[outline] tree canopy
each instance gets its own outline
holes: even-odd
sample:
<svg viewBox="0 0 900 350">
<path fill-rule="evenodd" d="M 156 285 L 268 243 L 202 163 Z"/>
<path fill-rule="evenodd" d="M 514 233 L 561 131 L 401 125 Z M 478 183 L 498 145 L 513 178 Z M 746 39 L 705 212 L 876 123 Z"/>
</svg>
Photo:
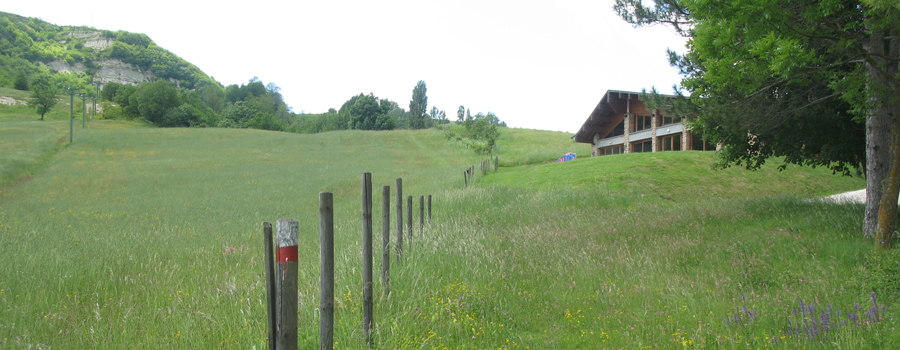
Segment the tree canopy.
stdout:
<svg viewBox="0 0 900 350">
<path fill-rule="evenodd" d="M 410 129 L 421 129 L 430 127 L 426 121 L 427 109 L 427 94 L 426 96 L 427 89 L 424 81 L 419 80 L 413 90 L 412 97 L 409 104 Z"/>
<path fill-rule="evenodd" d="M 380 100 L 371 93 L 368 95 L 359 94 L 350 108 L 349 106 L 350 122 L 351 129 L 370 130 L 390 130 L 395 128 L 395 122 L 388 114 L 394 106 L 390 100 Z"/>
<path fill-rule="evenodd" d="M 659 24 L 669 25 L 688 39 L 688 52 L 682 55 L 669 51 L 670 62 L 685 75 L 680 86 L 691 95 L 686 98 L 676 86 L 679 97 L 672 103 L 658 107 L 695 118 L 690 125 L 697 130 L 702 130 L 708 140 L 725 144 L 721 165 L 742 164 L 755 169 L 772 156 L 784 156 L 785 162 L 829 167 L 844 174 L 865 164 L 868 186 L 867 212 L 864 230 L 868 235 L 874 232 L 875 213 L 885 188 L 890 163 L 900 158 L 890 155 L 892 124 L 900 113 L 900 76 L 896 73 L 900 59 L 900 10 L 884 1 L 863 1 L 655 0 L 653 6 L 647 6 L 638 0 L 617 0 L 614 8 L 622 18 L 636 26 Z M 897 191 L 884 194 L 893 204 L 895 214 Z"/>
<path fill-rule="evenodd" d="M 34 77 L 28 85 L 32 88 L 32 99 L 28 101 L 28 105 L 34 107 L 37 113 L 41 115 L 40 120 L 44 120 L 45 114 L 51 110 L 56 105 L 59 89 L 56 88 L 55 83 L 49 74 L 41 74 Z"/>
</svg>

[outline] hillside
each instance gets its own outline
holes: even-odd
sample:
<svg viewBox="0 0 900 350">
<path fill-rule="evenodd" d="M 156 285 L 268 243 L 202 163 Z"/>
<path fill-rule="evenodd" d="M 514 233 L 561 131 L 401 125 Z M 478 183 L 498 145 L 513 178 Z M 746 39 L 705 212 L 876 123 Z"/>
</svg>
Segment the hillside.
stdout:
<svg viewBox="0 0 900 350">
<path fill-rule="evenodd" d="M 0 348 L 265 348 L 266 337 L 261 222 L 290 216 L 300 221 L 300 349 L 317 346 L 318 269 L 317 192 L 335 192 L 336 296 L 335 338 L 338 348 L 362 349 L 359 273 L 359 173 L 373 172 L 374 203 L 381 203 L 380 188 L 402 176 L 405 195 L 434 195 L 434 219 L 423 234 L 413 232 L 402 263 L 392 264 L 390 296 L 375 282 L 375 348 L 479 349 L 672 348 L 895 348 L 897 337 L 896 297 L 879 288 L 878 309 L 872 319 L 862 313 L 872 304 L 864 266 L 872 244 L 858 235 L 863 206 L 806 201 L 811 196 L 861 188 L 863 179 L 838 177 L 823 169 L 706 172 L 712 153 L 679 152 L 583 158 L 565 164 L 529 161 L 536 152 L 558 155 L 572 150 L 571 140 L 550 132 L 504 128 L 498 146 L 501 158 L 517 163 L 477 177 L 470 187 L 463 187 L 462 170 L 482 159 L 433 130 L 407 131 L 340 131 L 308 135 L 239 129 L 148 128 L 139 123 L 99 121 L 77 134 L 77 142 L 34 161 L 42 170 L 0 192 Z M 25 133 L 19 149 L 0 148 L 0 167 L 19 154 L 39 153 L 65 121 L 0 121 L 0 136 Z M 794 327 L 821 319 L 821 311 L 833 320 L 826 342 L 793 332 Z M 665 191 L 688 194 L 671 201 L 660 198 Z M 808 302 L 810 312 L 793 313 L 801 301 Z M 689 170 L 667 167 L 668 163 L 687 165 Z M 846 323 L 851 314 L 866 322 Z M 722 190 L 702 192 L 709 185 Z M 381 218 L 379 204 L 372 217 Z"/>
<path fill-rule="evenodd" d="M 59 26 L 34 18 L 28 18 L 0 11 L 0 87 L 14 87 L 16 78 L 22 75 L 29 76 L 37 72 L 72 73 L 85 84 L 102 85 L 112 82 L 123 84 L 134 84 L 162 79 L 171 81 L 182 87 L 191 89 L 209 85 L 221 85 L 192 64 L 156 44 L 144 34 L 121 31 L 115 32 L 82 26 Z"/>
</svg>

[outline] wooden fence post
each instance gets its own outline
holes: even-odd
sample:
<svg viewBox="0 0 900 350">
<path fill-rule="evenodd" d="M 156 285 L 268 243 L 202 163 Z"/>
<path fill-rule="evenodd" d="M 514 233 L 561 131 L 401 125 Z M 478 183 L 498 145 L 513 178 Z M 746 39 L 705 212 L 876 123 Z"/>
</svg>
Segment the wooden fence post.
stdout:
<svg viewBox="0 0 900 350">
<path fill-rule="evenodd" d="M 424 213 L 425 215 L 424 206 L 424 196 L 420 196 L 419 199 L 419 219 L 420 237 L 424 237 L 423 233 L 424 231 Z"/>
<path fill-rule="evenodd" d="M 464 179 L 465 187 L 469 186 L 468 185 L 468 176 L 467 171 L 464 171 Z"/>
<path fill-rule="evenodd" d="M 389 243 L 390 239 L 390 186 L 383 186 L 382 203 L 382 265 L 382 280 L 383 290 L 386 295 L 390 293 L 389 283 L 390 247 Z"/>
<path fill-rule="evenodd" d="M 403 210 L 402 203 L 403 205 L 402 186 L 402 179 L 397 177 L 396 182 L 396 207 L 397 237 L 396 249 L 397 253 L 397 257 L 398 263 L 402 259 L 403 244 Z"/>
<path fill-rule="evenodd" d="M 267 316 L 268 330 L 268 337 L 269 349 L 275 349 L 277 336 L 276 331 L 277 320 L 276 315 L 275 273 L 274 268 L 275 259 L 274 255 L 272 225 L 268 222 L 264 222 L 264 250 L 266 277 Z"/>
<path fill-rule="evenodd" d="M 334 243 L 333 196 L 333 192 L 320 192 L 319 196 L 320 240 L 320 322 L 319 326 L 320 350 L 333 350 L 334 299 Z"/>
<path fill-rule="evenodd" d="M 407 232 L 411 242 L 413 236 L 412 221 L 412 216 L 413 212 L 412 211 L 413 203 L 412 201 L 413 197 L 411 196 L 407 196 Z"/>
<path fill-rule="evenodd" d="M 427 218 L 427 222 L 430 226 L 431 224 L 432 210 L 432 195 L 428 194 L 430 195 L 427 195 L 427 214 L 428 214 Z"/>
<path fill-rule="evenodd" d="M 299 225 L 295 219 L 277 219 L 276 224 L 276 274 L 275 278 L 276 286 L 276 305 L 278 310 L 276 314 L 276 341 L 275 348 L 279 350 L 288 349 L 293 350 L 298 348 L 298 273 L 297 250 Z"/>
<path fill-rule="evenodd" d="M 365 171 L 362 175 L 362 259 L 363 301 L 363 330 L 366 340 L 367 346 L 371 347 L 371 329 L 373 321 L 372 274 L 373 261 L 372 254 L 372 188 L 371 173 Z"/>
</svg>

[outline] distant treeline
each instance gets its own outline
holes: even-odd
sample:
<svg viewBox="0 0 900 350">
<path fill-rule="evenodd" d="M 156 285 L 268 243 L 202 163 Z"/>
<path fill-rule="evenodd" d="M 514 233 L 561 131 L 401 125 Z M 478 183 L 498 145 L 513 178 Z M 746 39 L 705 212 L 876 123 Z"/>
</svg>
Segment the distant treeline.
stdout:
<svg viewBox="0 0 900 350">
<path fill-rule="evenodd" d="M 409 111 L 402 108 L 396 102 L 361 93 L 351 97 L 338 109 L 331 108 L 325 114 L 294 114 L 284 101 L 278 86 L 273 83 L 265 84 L 255 76 L 246 84 L 235 84 L 222 88 L 217 85 L 207 85 L 195 90 L 180 88 L 168 81 L 162 80 L 132 86 L 114 83 L 104 85 L 100 94 L 102 110 L 101 118 L 112 119 L 142 119 L 162 127 L 211 127 L 250 128 L 301 133 L 314 133 L 348 129 L 369 130 L 422 129 L 450 123 L 445 112 L 433 106 L 428 114 L 424 112 L 427 106 L 425 83 L 421 80 L 414 89 Z M 466 125 L 466 130 L 477 130 L 481 124 L 506 126 L 490 112 L 486 117 L 480 113 L 476 117 L 459 115 L 459 123 Z M 481 134 L 474 131 L 465 135 Z M 488 122 L 479 122 L 482 118 Z"/>
</svg>

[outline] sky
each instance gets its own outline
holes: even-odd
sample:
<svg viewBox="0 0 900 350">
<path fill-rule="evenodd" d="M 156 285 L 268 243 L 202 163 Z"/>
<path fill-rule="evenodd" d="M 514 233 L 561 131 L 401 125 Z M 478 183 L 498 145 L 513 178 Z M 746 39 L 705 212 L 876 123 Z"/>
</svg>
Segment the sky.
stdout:
<svg viewBox="0 0 900 350">
<path fill-rule="evenodd" d="M 511 127 L 576 132 L 607 90 L 641 91 L 655 86 L 663 93 L 672 93 L 672 85 L 681 81 L 676 69 L 668 65 L 665 49 L 685 52 L 685 40 L 664 26 L 634 28 L 620 19 L 612 9 L 614 0 L 582 1 L 479 0 L 419 1 L 268 1 L 214 2 L 189 0 L 136 2 L 116 0 L 50 1 L 11 1 L 0 6 L 0 11 L 38 18 L 59 25 L 92 26 L 99 29 L 145 33 L 157 44 L 190 62 L 225 85 L 246 83 L 253 77 L 276 84 L 293 112 L 320 113 L 340 106 L 352 96 L 363 93 L 393 100 L 406 110 L 417 82 L 422 79 L 427 85 L 428 109 L 435 105 L 454 121 L 460 104 L 471 110 L 471 114 L 492 112 Z"/>
</svg>

